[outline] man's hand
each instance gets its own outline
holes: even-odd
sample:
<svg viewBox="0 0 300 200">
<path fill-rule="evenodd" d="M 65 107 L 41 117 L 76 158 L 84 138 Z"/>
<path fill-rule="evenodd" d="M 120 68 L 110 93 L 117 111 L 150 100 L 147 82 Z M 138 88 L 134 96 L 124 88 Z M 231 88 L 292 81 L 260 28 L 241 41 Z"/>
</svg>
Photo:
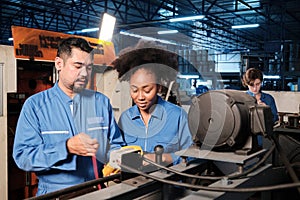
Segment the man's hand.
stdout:
<svg viewBox="0 0 300 200">
<path fill-rule="evenodd" d="M 95 156 L 97 151 L 99 147 L 99 144 L 97 140 L 95 139 L 93 139 L 88 135 L 84 133 L 79 133 L 79 134 L 72 137 L 67 140 L 67 148 L 69 152 L 70 153 L 83 156 Z"/>
</svg>

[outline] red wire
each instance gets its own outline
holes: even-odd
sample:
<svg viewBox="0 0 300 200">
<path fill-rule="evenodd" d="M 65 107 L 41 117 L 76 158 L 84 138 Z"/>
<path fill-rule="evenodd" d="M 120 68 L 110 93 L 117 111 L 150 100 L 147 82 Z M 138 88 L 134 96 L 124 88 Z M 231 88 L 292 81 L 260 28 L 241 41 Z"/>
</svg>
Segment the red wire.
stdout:
<svg viewBox="0 0 300 200">
<path fill-rule="evenodd" d="M 98 179 L 99 177 L 98 170 L 97 161 L 95 156 L 92 156 L 92 160 L 94 172 L 95 178 Z M 99 191 L 100 189 L 101 191 L 101 186 L 99 183 L 97 186 Z"/>
</svg>

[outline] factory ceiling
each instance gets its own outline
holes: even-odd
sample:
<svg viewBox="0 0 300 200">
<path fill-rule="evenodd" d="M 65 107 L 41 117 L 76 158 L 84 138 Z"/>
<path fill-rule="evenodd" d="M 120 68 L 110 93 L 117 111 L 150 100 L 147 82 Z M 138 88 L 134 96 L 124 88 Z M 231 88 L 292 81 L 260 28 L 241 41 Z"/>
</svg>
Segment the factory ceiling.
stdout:
<svg viewBox="0 0 300 200">
<path fill-rule="evenodd" d="M 79 34 L 91 37 L 97 37 L 98 32 L 80 33 L 82 29 L 98 27 L 101 22 L 102 14 L 106 12 L 117 17 L 115 33 L 122 31 L 153 37 L 175 42 L 180 46 L 197 46 L 206 49 L 211 49 L 225 52 L 242 51 L 260 53 L 273 53 L 281 51 L 285 44 L 296 43 L 300 43 L 300 0 L 294 0 L 179 0 L 110 0 L 25 0 L 1 0 L 0 9 L 0 44 L 13 44 L 7 39 L 11 37 L 11 25 L 28 27 L 60 32 Z M 176 22 L 170 22 L 168 19 L 196 15 L 204 15 L 204 19 Z M 242 24 L 259 24 L 258 28 L 232 29 L 232 25 L 240 25 Z M 180 33 L 165 35 L 157 35 L 158 29 L 165 29 L 178 30 Z"/>
</svg>

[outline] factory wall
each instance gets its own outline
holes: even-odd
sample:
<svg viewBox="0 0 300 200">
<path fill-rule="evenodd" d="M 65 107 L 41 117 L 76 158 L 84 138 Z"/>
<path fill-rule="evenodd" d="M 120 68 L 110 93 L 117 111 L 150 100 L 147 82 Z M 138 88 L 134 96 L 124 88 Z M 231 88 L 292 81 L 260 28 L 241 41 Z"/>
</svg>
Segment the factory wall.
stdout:
<svg viewBox="0 0 300 200">
<path fill-rule="evenodd" d="M 300 92 L 284 91 L 263 91 L 270 94 L 274 97 L 278 111 L 278 112 L 293 113 L 298 113 L 300 110 L 299 111 L 300 99 Z"/>
<path fill-rule="evenodd" d="M 3 105 L 3 114 L 0 118 L 0 127 L 2 127 L 0 131 L 0 150 L 1 154 L 0 171 L 0 199 L 4 200 L 8 199 L 8 193 L 7 195 L 8 187 L 8 183 L 7 166 L 7 159 L 8 161 L 7 154 L 7 92 L 16 92 L 17 87 L 16 74 L 17 76 L 16 69 L 16 61 L 14 57 L 14 51 L 12 46 L 0 45 L 0 61 L 3 65 L 3 75 L 2 79 L 0 83 L 0 87 L 2 86 L 3 93 L 0 96 L 2 99 Z"/>
<path fill-rule="evenodd" d="M 116 70 L 109 70 L 111 71 L 107 71 L 102 74 L 97 74 L 96 79 L 96 85 L 97 91 L 98 91 L 104 94 L 109 98 L 114 111 L 114 115 L 117 123 L 122 112 L 131 107 L 132 103 L 132 101 L 130 95 L 130 90 L 129 83 L 125 81 L 120 82 L 118 79 L 118 74 Z"/>
</svg>

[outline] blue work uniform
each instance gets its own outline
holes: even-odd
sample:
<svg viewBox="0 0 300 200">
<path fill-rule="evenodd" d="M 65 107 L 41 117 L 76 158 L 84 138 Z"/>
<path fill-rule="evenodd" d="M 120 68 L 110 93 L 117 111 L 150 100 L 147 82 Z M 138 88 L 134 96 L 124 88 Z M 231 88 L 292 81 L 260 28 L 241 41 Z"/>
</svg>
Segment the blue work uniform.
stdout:
<svg viewBox="0 0 300 200">
<path fill-rule="evenodd" d="M 18 120 L 13 150 L 13 157 L 18 167 L 26 171 L 34 171 L 39 179 L 37 195 L 44 194 L 82 183 L 89 180 L 95 179 L 95 175 L 91 156 L 87 157 L 69 154 L 66 145 L 66 141 L 71 137 L 81 132 L 88 134 L 93 138 L 97 139 L 100 145 L 97 153 L 98 169 L 99 176 L 102 175 L 101 171 L 104 163 L 108 162 L 108 156 L 110 149 L 120 148 L 124 142 L 114 118 L 112 108 L 108 98 L 101 93 L 90 90 L 84 90 L 72 99 L 63 92 L 56 83 L 52 88 L 29 97 L 24 104 Z"/>
<path fill-rule="evenodd" d="M 157 104 L 153 106 L 155 106 L 148 123 L 148 127 L 146 127 L 143 121 L 139 110 L 137 106 L 135 105 L 131 107 L 122 113 L 119 120 L 119 126 L 121 130 L 124 135 L 125 142 L 129 145 L 137 145 L 142 147 L 143 151 L 150 153 L 154 153 L 154 147 L 157 145 L 162 145 L 164 148 L 164 153 L 171 153 L 173 164 L 177 164 L 179 161 L 179 157 L 174 154 L 174 152 L 184 149 L 186 149 L 192 145 L 192 136 L 188 127 L 187 113 L 180 107 L 173 104 L 164 100 L 158 96 Z"/>
</svg>

